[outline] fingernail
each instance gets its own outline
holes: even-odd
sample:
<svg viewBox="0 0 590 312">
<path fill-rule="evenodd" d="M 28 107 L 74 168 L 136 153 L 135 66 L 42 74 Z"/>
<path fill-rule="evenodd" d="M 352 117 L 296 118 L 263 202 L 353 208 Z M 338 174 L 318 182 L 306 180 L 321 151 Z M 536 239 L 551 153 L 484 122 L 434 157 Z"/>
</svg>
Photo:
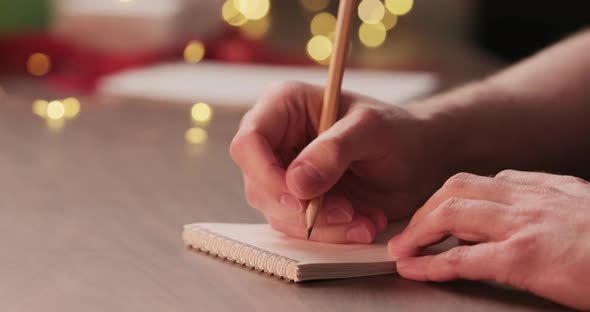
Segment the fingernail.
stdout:
<svg viewBox="0 0 590 312">
<path fill-rule="evenodd" d="M 398 234 L 389 240 L 388 245 L 388 249 L 389 253 L 393 256 L 397 256 L 398 252 L 397 252 L 396 248 L 401 237 L 402 236 Z"/>
<path fill-rule="evenodd" d="M 294 168 L 291 174 L 295 181 L 295 186 L 299 192 L 303 194 L 309 191 L 320 187 L 323 183 L 322 178 L 318 172 L 310 166 L 302 164 Z"/>
<path fill-rule="evenodd" d="M 354 243 L 362 243 L 366 244 L 371 242 L 372 240 L 369 232 L 367 228 L 363 225 L 358 225 L 353 227 L 347 231 L 347 240 Z"/>
<path fill-rule="evenodd" d="M 293 196 L 289 194 L 285 194 L 280 197 L 280 204 L 284 207 L 288 209 L 295 210 L 301 212 L 303 211 L 303 207 L 301 206 L 300 201 Z"/>
<path fill-rule="evenodd" d="M 388 243 L 388 247 L 390 248 L 399 240 L 401 235 L 397 234 L 399 235 L 396 235 L 390 239 Z"/>
<path fill-rule="evenodd" d="M 340 209 L 333 209 L 328 212 L 327 217 L 327 223 L 330 224 L 341 224 L 350 223 L 352 220 L 352 216 L 344 210 Z"/>
<path fill-rule="evenodd" d="M 401 258 L 396 260 L 396 266 L 397 270 L 401 269 L 407 266 L 411 263 L 411 259 L 407 258 Z"/>
</svg>

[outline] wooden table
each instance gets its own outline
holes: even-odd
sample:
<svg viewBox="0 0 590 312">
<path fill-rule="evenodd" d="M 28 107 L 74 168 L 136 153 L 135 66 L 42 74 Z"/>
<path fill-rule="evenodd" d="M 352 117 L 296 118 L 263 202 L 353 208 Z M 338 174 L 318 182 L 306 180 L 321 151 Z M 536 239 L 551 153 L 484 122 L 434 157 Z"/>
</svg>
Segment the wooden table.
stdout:
<svg viewBox="0 0 590 312">
<path fill-rule="evenodd" d="M 228 157 L 228 145 L 238 125 L 240 114 L 217 114 L 208 128 L 209 140 L 206 145 L 188 145 L 184 140 L 184 131 L 191 126 L 187 107 L 130 103 L 118 105 L 98 100 L 83 100 L 83 109 L 78 119 L 69 121 L 59 130 L 50 130 L 43 120 L 30 112 L 31 99 L 5 96 L 0 102 L 0 291 L 1 311 L 297 311 L 560 311 L 564 308 L 528 294 L 478 282 L 456 282 L 443 284 L 421 283 L 405 280 L 396 275 L 296 284 L 268 276 L 222 260 L 186 249 L 181 240 L 182 224 L 199 221 L 236 222 L 263 222 L 262 216 L 247 206 L 243 193 L 240 172 Z"/>
</svg>

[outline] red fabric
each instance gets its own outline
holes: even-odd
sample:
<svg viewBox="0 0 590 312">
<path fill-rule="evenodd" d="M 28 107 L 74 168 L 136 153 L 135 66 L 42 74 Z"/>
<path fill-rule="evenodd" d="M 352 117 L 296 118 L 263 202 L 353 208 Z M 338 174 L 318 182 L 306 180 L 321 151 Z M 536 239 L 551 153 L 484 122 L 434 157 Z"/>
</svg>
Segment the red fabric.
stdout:
<svg viewBox="0 0 590 312">
<path fill-rule="evenodd" d="M 52 59 L 52 68 L 49 74 L 39 79 L 47 79 L 49 83 L 60 91 L 92 92 L 102 77 L 123 70 L 135 67 L 139 67 L 168 60 L 180 60 L 186 41 L 176 46 L 156 51 L 142 51 L 138 53 L 110 53 L 100 52 L 68 43 L 44 33 L 34 33 L 0 38 L 0 73 L 5 72 L 27 74 L 26 63 L 29 56 L 33 53 L 39 52 L 47 54 Z M 215 60 L 240 63 L 258 63 L 284 65 L 316 65 L 303 53 L 294 54 L 272 48 L 261 42 L 255 42 L 242 38 L 236 29 L 228 26 L 227 30 L 224 35 L 212 41 L 206 42 L 206 53 L 205 58 Z M 422 64 L 407 64 L 406 69 L 420 69 Z"/>
</svg>

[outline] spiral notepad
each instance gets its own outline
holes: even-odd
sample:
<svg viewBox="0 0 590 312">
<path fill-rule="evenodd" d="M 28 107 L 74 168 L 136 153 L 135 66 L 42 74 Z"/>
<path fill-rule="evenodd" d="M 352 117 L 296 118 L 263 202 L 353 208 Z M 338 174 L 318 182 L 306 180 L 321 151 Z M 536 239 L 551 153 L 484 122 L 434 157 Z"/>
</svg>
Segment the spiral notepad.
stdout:
<svg viewBox="0 0 590 312">
<path fill-rule="evenodd" d="M 269 225 L 263 224 L 194 223 L 184 226 L 183 239 L 187 246 L 227 259 L 254 269 L 297 282 L 309 280 L 347 278 L 395 273 L 395 258 L 388 255 L 386 246 L 387 240 L 402 229 L 405 223 L 398 223 L 390 225 L 371 245 L 350 245 L 330 244 L 294 239 L 273 230 Z"/>
</svg>

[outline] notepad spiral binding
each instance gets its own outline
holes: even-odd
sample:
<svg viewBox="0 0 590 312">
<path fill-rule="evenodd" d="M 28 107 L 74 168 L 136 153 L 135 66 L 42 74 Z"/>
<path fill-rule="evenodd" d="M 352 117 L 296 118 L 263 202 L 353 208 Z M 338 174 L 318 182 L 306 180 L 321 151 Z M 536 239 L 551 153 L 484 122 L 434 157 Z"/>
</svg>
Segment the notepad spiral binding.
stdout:
<svg viewBox="0 0 590 312">
<path fill-rule="evenodd" d="M 298 272 L 297 261 L 229 238 L 218 234 L 198 226 L 193 226 L 188 233 L 185 230 L 185 235 L 190 235 L 190 237 L 185 237 L 185 242 L 191 247 L 216 256 L 230 260 L 247 267 L 293 281 L 298 281 Z"/>
</svg>

